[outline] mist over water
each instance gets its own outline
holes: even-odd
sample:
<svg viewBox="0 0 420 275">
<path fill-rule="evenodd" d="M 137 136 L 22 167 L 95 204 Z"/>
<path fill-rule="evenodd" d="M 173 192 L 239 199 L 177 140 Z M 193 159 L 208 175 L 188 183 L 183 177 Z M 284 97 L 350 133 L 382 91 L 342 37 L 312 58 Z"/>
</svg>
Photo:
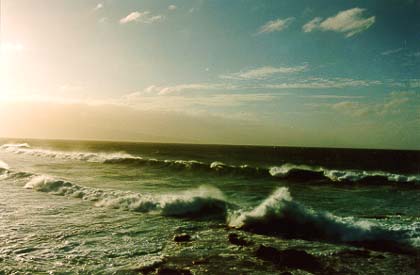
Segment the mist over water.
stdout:
<svg viewBox="0 0 420 275">
<path fill-rule="evenodd" d="M 227 255 L 232 265 L 244 272 L 248 269 L 243 260 L 254 261 L 259 273 L 272 273 L 274 266 L 258 262 L 250 248 L 239 251 L 227 241 L 227 228 L 244 235 L 255 243 L 272 244 L 278 247 L 298 247 L 320 257 L 335 255 L 344 247 L 359 249 L 372 249 L 373 253 L 385 253 L 386 261 L 372 268 L 386 269 L 398 262 L 410 261 L 420 248 L 420 222 L 417 204 L 420 199 L 418 161 L 418 151 L 396 151 L 287 148 L 239 146 L 213 146 L 197 145 L 46 141 L 37 140 L 23 141 L 4 141 L 0 147 L 0 178 L 3 219 L 1 239 L 5 245 L 0 251 L 0 270 L 37 272 L 88 271 L 94 273 L 132 272 L 144 265 L 152 265 L 157 262 L 183 262 L 214 255 L 207 266 L 189 266 L 199 275 L 225 261 L 216 255 Z M 194 240 L 186 246 L 173 243 L 172 236 L 181 233 L 189 233 Z"/>
</svg>

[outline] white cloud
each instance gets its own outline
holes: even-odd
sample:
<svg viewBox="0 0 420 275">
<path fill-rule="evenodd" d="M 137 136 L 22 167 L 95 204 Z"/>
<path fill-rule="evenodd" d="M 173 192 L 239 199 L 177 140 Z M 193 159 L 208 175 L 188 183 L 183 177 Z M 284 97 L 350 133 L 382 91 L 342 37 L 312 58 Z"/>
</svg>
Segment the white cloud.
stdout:
<svg viewBox="0 0 420 275">
<path fill-rule="evenodd" d="M 343 33 L 348 37 L 353 36 L 361 32 L 366 30 L 374 24 L 375 20 L 375 16 L 367 17 L 363 17 L 363 13 L 366 9 L 356 8 L 351 9 L 339 12 L 339 13 L 322 21 L 322 18 L 318 17 L 314 18 L 302 27 L 304 32 L 311 32 L 315 30 L 326 31 L 331 31 Z"/>
<path fill-rule="evenodd" d="M 361 80 L 346 78 L 332 78 L 328 79 L 322 78 L 310 78 L 294 82 L 273 84 L 266 84 L 264 88 L 277 89 L 324 89 L 335 88 L 358 87 L 366 87 L 374 85 L 379 85 L 383 82 L 375 80 Z"/>
<path fill-rule="evenodd" d="M 324 99 L 356 99 L 365 98 L 365 96 L 358 96 L 344 95 L 326 94 L 320 94 L 316 95 L 310 95 L 300 96 L 303 98 L 307 98 Z"/>
<path fill-rule="evenodd" d="M 322 18 L 320 17 L 316 17 L 310 21 L 303 26 L 302 28 L 304 32 L 311 32 L 319 27 L 319 25 L 322 20 Z"/>
<path fill-rule="evenodd" d="M 381 55 L 388 56 L 386 55 L 391 55 L 395 54 L 404 50 L 404 49 L 402 46 L 401 48 L 393 49 L 382 52 Z"/>
<path fill-rule="evenodd" d="M 288 17 L 290 18 L 283 19 L 279 19 L 271 20 L 269 21 L 259 28 L 258 34 L 276 32 L 281 31 L 285 29 L 291 24 L 294 19 L 294 17 Z"/>
<path fill-rule="evenodd" d="M 403 105 L 405 111 L 410 111 L 405 104 L 411 101 L 414 102 L 419 102 L 419 96 L 412 92 L 392 92 L 385 98 L 383 102 L 379 103 L 371 103 L 348 101 L 344 101 L 340 102 L 330 105 L 331 109 L 350 116 L 359 117 L 368 115 L 372 115 L 381 116 L 400 113 L 403 109 L 402 110 Z"/>
<path fill-rule="evenodd" d="M 164 86 L 158 85 L 150 85 L 141 91 L 132 93 L 143 96 L 152 96 L 157 95 L 162 96 L 176 94 L 183 92 L 218 91 L 229 91 L 252 90 L 271 90 L 294 89 L 324 89 L 337 88 L 360 87 L 365 87 L 384 84 L 380 81 L 374 80 L 361 80 L 346 78 L 332 78 L 328 79 L 322 78 L 306 78 L 298 81 L 278 83 L 266 83 L 242 82 L 233 84 L 231 83 L 193 83 L 173 85 Z M 245 75 L 247 78 L 236 76 L 220 76 L 227 79 L 236 80 L 251 80 L 260 79 L 261 75 Z"/>
<path fill-rule="evenodd" d="M 94 9 L 94 11 L 96 11 L 102 9 L 104 7 L 103 3 L 98 3 Z"/>
<path fill-rule="evenodd" d="M 305 63 L 305 65 L 290 67 L 278 67 L 266 66 L 253 69 L 225 75 L 221 75 L 220 77 L 224 79 L 249 80 L 256 79 L 264 79 L 270 76 L 278 74 L 286 74 L 293 73 L 302 72 L 306 70 L 308 66 Z"/>
<path fill-rule="evenodd" d="M 237 93 L 209 94 L 203 95 L 193 95 L 189 94 L 188 96 L 184 95 L 176 94 L 164 97 L 154 94 L 151 97 L 141 92 L 136 92 L 124 96 L 121 102 L 123 104 L 142 109 L 167 110 L 188 110 L 196 112 L 204 106 L 207 107 L 229 107 L 240 106 L 246 104 L 260 102 L 270 102 L 274 99 L 284 95 L 282 94 L 256 93 L 247 93 L 249 94 Z"/>
<path fill-rule="evenodd" d="M 197 83 L 193 83 L 189 84 L 182 84 L 170 86 L 163 86 L 151 85 L 149 86 L 141 92 L 136 92 L 145 95 L 149 94 L 166 95 L 186 91 L 193 91 L 216 90 L 232 90 L 237 89 L 237 86 L 229 84 L 225 84 Z"/>
<path fill-rule="evenodd" d="M 173 5 L 169 5 L 168 8 L 169 10 L 173 11 L 177 9 L 177 6 Z"/>
<path fill-rule="evenodd" d="M 126 24 L 132 22 L 136 22 L 149 24 L 162 21 L 164 20 L 164 16 L 162 15 L 152 15 L 150 11 L 146 11 L 142 12 L 134 11 L 136 12 L 132 12 L 125 17 L 119 20 L 120 24 Z"/>
</svg>

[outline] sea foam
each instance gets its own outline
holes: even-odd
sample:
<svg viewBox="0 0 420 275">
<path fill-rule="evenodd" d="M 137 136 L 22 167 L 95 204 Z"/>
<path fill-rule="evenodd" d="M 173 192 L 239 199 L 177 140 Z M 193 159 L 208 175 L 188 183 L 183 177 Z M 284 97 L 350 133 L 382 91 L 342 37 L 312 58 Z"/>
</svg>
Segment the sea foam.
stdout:
<svg viewBox="0 0 420 275">
<path fill-rule="evenodd" d="M 373 223 L 366 221 L 356 221 L 352 217 L 342 218 L 327 212 L 316 211 L 294 201 L 288 189 L 284 187 L 279 188 L 254 209 L 247 211 L 241 210 L 231 213 L 228 219 L 229 226 L 257 233 L 272 235 L 277 235 L 289 238 L 317 239 L 341 242 L 346 242 L 386 238 L 384 231 L 376 227 Z"/>
<path fill-rule="evenodd" d="M 4 170 L 9 170 L 10 168 L 8 164 L 1 160 L 0 161 L 0 172 L 1 170 L 6 171 Z"/>
<path fill-rule="evenodd" d="M 115 160 L 126 159 L 134 159 L 132 160 L 142 159 L 141 157 L 137 157 L 130 154 L 125 153 L 121 152 L 109 153 L 80 152 L 72 152 L 51 150 L 47 149 L 36 148 L 32 148 L 26 143 L 21 144 L 3 144 L 0 148 L 8 152 L 19 154 L 35 156 L 40 157 L 45 157 L 59 159 L 75 160 L 93 162 L 103 162 Z"/>
<path fill-rule="evenodd" d="M 412 232 L 409 234 L 405 231 L 387 229 L 367 220 L 358 220 L 352 217 L 340 217 L 324 211 L 316 211 L 298 202 L 294 201 L 287 187 L 280 187 L 253 209 L 247 210 L 229 201 L 220 189 L 210 186 L 201 186 L 197 188 L 184 191 L 164 194 L 145 194 L 116 190 L 105 190 L 81 186 L 45 175 L 31 177 L 24 187 L 30 189 L 53 194 L 78 198 L 94 202 L 95 206 L 113 208 L 145 213 L 155 213 L 165 216 L 197 218 L 226 218 L 227 226 L 259 234 L 273 235 L 288 238 L 297 238 L 309 240 L 320 240 L 329 242 L 348 243 L 359 245 L 377 245 L 384 242 L 393 249 L 402 245 L 406 245 L 409 240 L 417 239 L 417 235 Z"/>
<path fill-rule="evenodd" d="M 166 216 L 197 216 L 209 214 L 225 214 L 228 208 L 228 204 L 224 197 L 223 193 L 218 189 L 210 186 L 201 186 L 197 188 L 181 192 L 170 194 L 156 194 L 156 195 L 122 191 L 118 190 L 105 190 L 80 186 L 67 181 L 58 179 L 45 175 L 35 176 L 23 187 L 28 189 L 60 195 L 74 197 L 95 202 L 95 205 L 134 211 L 139 212 L 156 212 Z"/>
</svg>

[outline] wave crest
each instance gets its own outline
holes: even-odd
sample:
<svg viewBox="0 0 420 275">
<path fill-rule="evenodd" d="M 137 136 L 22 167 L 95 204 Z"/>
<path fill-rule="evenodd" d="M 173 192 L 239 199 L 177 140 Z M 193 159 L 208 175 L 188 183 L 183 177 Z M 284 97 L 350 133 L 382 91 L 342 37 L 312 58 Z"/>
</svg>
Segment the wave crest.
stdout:
<svg viewBox="0 0 420 275">
<path fill-rule="evenodd" d="M 1 160 L 0 161 L 0 171 L 5 171 L 10 169 L 10 168 L 8 164 Z"/>
<path fill-rule="evenodd" d="M 293 238 L 325 240 L 336 242 L 350 242 L 376 240 L 397 240 L 402 236 L 397 236 L 396 232 L 387 231 L 380 228 L 374 224 L 367 221 L 356 221 L 352 217 L 342 218 L 327 212 L 319 212 L 305 207 L 301 204 L 293 200 L 288 189 L 282 186 L 255 208 L 249 211 L 242 210 L 233 212 L 228 218 L 228 225 L 232 227 L 256 233 L 271 235 L 277 235 L 288 238 Z"/>
<path fill-rule="evenodd" d="M 381 171 L 346 170 L 341 170 L 329 169 L 317 166 L 300 165 L 290 164 L 288 163 L 283 165 L 269 168 L 269 172 L 272 177 L 286 178 L 322 180 L 322 179 L 334 182 L 357 183 L 355 182 L 369 183 L 384 182 L 407 183 L 420 183 L 420 176 L 416 175 L 403 175 Z"/>
<path fill-rule="evenodd" d="M 179 170 L 192 170 L 198 172 L 214 172 L 220 175 L 233 175 L 246 176 L 260 178 L 268 178 L 272 177 L 286 179 L 306 181 L 334 182 L 371 184 L 396 183 L 415 184 L 420 183 L 420 175 L 407 175 L 391 173 L 383 171 L 371 171 L 344 169 L 331 169 L 319 166 L 313 166 L 288 163 L 268 168 L 252 167 L 245 164 L 237 166 L 228 164 L 218 161 L 207 163 L 194 160 L 179 160 L 147 158 L 133 155 L 123 152 L 108 153 L 80 152 L 73 152 L 59 151 L 36 148 L 32 148 L 26 143 L 20 144 L 3 144 L 0 148 L 8 152 L 42 157 L 46 157 L 60 159 L 107 163 L 105 164 L 147 165 L 154 166 L 160 168 L 171 168 Z"/>
<path fill-rule="evenodd" d="M 80 152 L 73 152 L 59 151 L 46 149 L 34 148 L 30 147 L 26 142 L 22 144 L 3 144 L 0 148 L 8 152 L 19 154 L 35 156 L 40 157 L 45 157 L 59 159 L 76 160 L 92 162 L 103 162 L 124 159 L 133 159 L 135 160 L 143 158 L 137 157 L 123 152 L 109 153 Z"/>
<path fill-rule="evenodd" d="M 229 204 L 225 199 L 223 194 L 218 188 L 207 186 L 203 186 L 183 192 L 171 194 L 159 195 L 142 194 L 131 192 L 126 192 L 115 190 L 104 190 L 86 187 L 82 187 L 66 181 L 44 175 L 34 177 L 23 187 L 29 189 L 33 189 L 37 191 L 80 198 L 84 200 L 94 201 L 96 206 L 103 206 L 141 212 L 157 212 L 166 216 L 205 217 L 210 214 L 220 214 L 225 215 Z"/>
<path fill-rule="evenodd" d="M 24 187 L 35 190 L 60 195 L 74 197 L 94 202 L 97 207 L 108 207 L 146 213 L 155 213 L 166 216 L 196 218 L 226 218 L 228 226 L 239 229 L 261 234 L 280 236 L 287 238 L 297 238 L 309 240 L 321 240 L 329 242 L 339 242 L 398 252 L 409 253 L 411 245 L 407 244 L 414 237 L 407 234 L 406 230 L 387 230 L 377 224 L 362 220 L 356 220 L 352 217 L 339 217 L 327 212 L 317 211 L 306 207 L 298 202 L 294 201 L 288 189 L 284 187 L 278 189 L 252 210 L 247 211 L 230 202 L 219 189 L 209 186 L 203 186 L 182 192 L 166 194 L 144 194 L 114 190 L 104 190 L 79 186 L 64 180 L 60 180 L 46 175 L 32 177 Z"/>
</svg>

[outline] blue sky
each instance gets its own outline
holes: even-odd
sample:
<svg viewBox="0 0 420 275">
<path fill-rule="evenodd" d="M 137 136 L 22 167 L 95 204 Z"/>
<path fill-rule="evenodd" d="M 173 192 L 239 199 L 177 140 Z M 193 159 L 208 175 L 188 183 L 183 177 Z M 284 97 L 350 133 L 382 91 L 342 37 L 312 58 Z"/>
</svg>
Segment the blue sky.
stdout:
<svg viewBox="0 0 420 275">
<path fill-rule="evenodd" d="M 283 145 L 419 149 L 420 127 L 419 113 L 420 67 L 420 2 L 412 0 L 360 1 L 272 1 L 234 0 L 168 1 L 114 0 L 92 1 L 81 0 L 57 1 L 3 0 L 1 13 L 2 79 L 0 97 L 4 117 L 10 117 L 0 135 L 57 138 L 86 138 L 211 143 L 234 143 Z M 28 106 L 49 113 L 38 118 L 28 111 Z M 53 127 L 46 117 L 60 117 L 62 122 Z M 75 117 L 81 117 L 77 132 L 70 125 Z M 24 129 L 29 119 L 34 126 Z M 150 122 L 138 124 L 139 117 Z"/>
</svg>

